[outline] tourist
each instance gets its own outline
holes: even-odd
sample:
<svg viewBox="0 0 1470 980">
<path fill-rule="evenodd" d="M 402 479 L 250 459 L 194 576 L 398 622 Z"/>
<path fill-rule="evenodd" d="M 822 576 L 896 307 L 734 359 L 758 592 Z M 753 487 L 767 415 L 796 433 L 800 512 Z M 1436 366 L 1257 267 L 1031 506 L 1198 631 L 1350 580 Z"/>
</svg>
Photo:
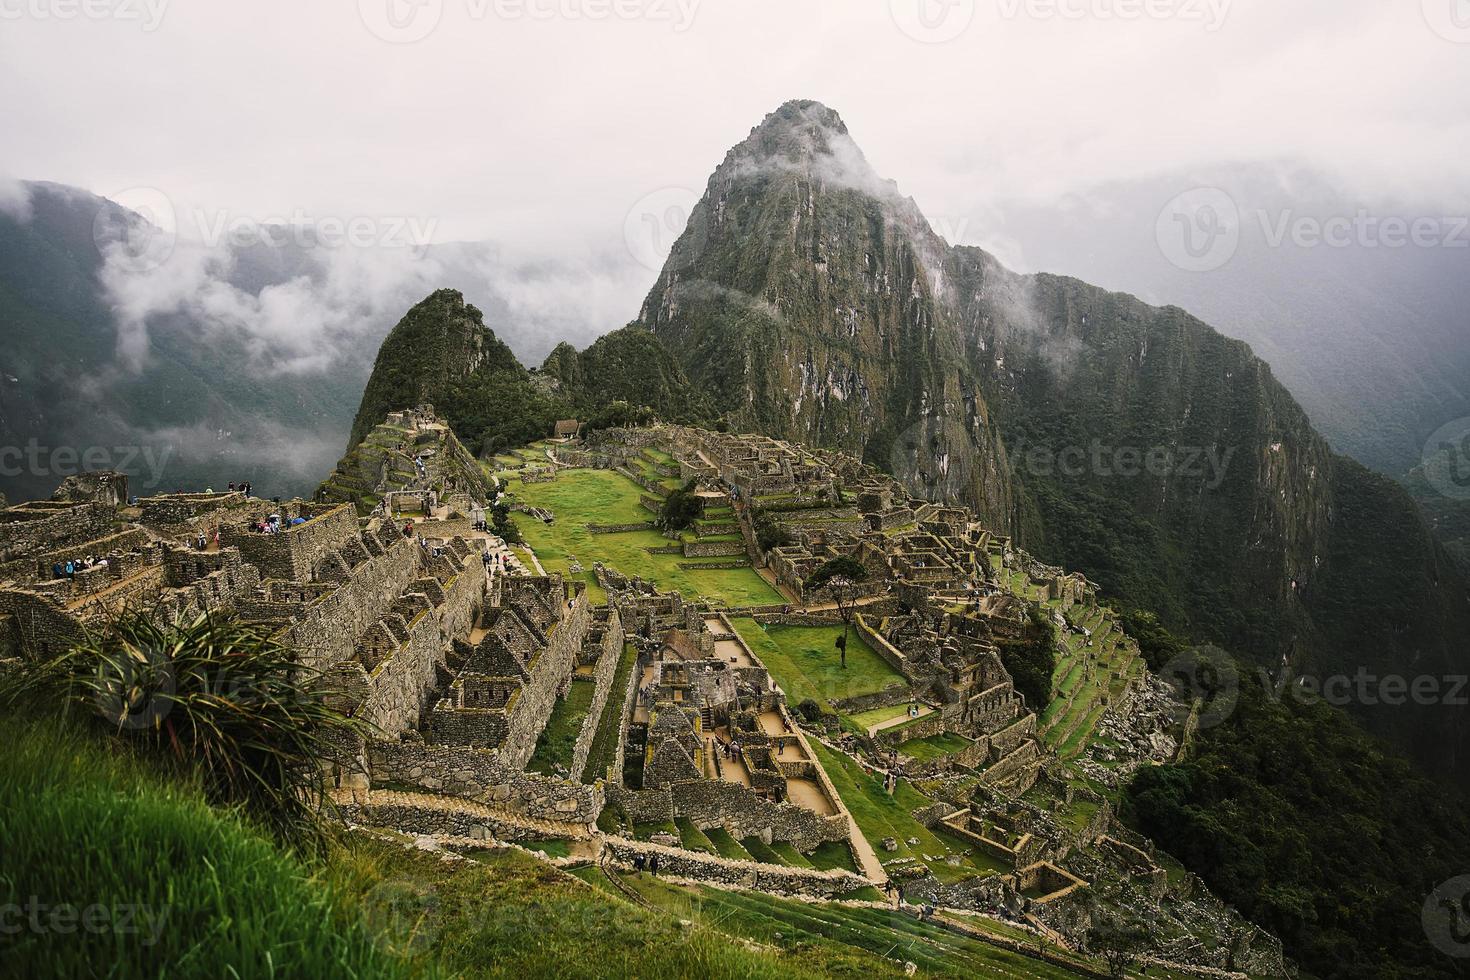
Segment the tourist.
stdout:
<svg viewBox="0 0 1470 980">
<path fill-rule="evenodd" d="M 69 579 L 74 578 L 76 567 L 74 561 L 68 560 L 64 565 L 65 576 Z"/>
<path fill-rule="evenodd" d="M 644 871 L 646 864 L 646 857 L 642 854 L 636 854 L 633 859 L 633 863 L 635 874 L 640 874 Z"/>
<path fill-rule="evenodd" d="M 64 577 L 62 565 L 58 562 L 53 565 L 53 579 L 59 579 Z"/>
<path fill-rule="evenodd" d="M 659 855 L 655 853 L 651 857 L 649 863 L 649 870 L 654 877 L 657 877 L 660 865 Z"/>
</svg>

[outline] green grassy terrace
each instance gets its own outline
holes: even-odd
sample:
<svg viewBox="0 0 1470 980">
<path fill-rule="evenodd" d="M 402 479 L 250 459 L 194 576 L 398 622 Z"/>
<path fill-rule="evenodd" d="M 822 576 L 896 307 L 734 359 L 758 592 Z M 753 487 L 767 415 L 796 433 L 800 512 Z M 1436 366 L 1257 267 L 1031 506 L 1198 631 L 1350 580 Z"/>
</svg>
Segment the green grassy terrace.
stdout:
<svg viewBox="0 0 1470 980">
<path fill-rule="evenodd" d="M 884 791 L 881 781 L 867 773 L 851 758 L 814 741 L 814 748 L 822 765 L 844 803 L 881 861 L 912 858 L 927 865 L 941 881 L 956 881 L 982 874 L 1004 873 L 1014 870 L 944 830 L 932 831 L 913 818 L 911 811 L 932 802 L 902 779 L 893 796 Z M 894 837 L 898 844 L 898 851 L 888 852 L 880 848 L 883 837 Z M 945 858 L 954 855 L 957 863 L 952 864 Z M 909 838 L 917 839 L 917 845 L 907 844 Z"/>
<path fill-rule="evenodd" d="M 732 626 L 766 666 L 793 705 L 809 699 L 817 703 L 823 711 L 832 712 L 831 701 L 877 692 L 906 684 L 906 680 L 885 661 L 854 631 L 850 631 L 846 667 L 841 667 L 838 649 L 833 645 L 843 630 L 840 626 L 824 627 L 773 626 L 765 627 L 750 618 L 733 617 Z"/>
<path fill-rule="evenodd" d="M 626 575 L 639 574 L 666 590 L 677 590 L 690 599 L 703 598 L 733 606 L 780 604 L 783 598 L 749 566 L 731 569 L 680 568 L 691 561 L 678 554 L 655 554 L 650 551 L 680 544 L 653 530 L 593 535 L 587 524 L 615 525 L 651 522 L 656 516 L 638 503 L 643 489 L 619 473 L 609 470 L 574 469 L 561 471 L 552 482 L 512 485 L 512 496 L 527 504 L 548 509 L 556 516 L 552 526 L 520 512 L 513 515 L 514 522 L 546 570 L 566 573 L 573 556 L 582 564 L 587 581 L 592 582 L 592 562 L 601 561 Z M 594 602 L 606 600 L 599 591 L 592 596 Z M 720 561 L 742 561 L 739 557 Z"/>
<path fill-rule="evenodd" d="M 546 774 L 569 771 L 576 742 L 590 709 L 596 686 L 592 681 L 572 681 L 567 697 L 557 702 L 528 765 L 527 770 Z"/>
</svg>

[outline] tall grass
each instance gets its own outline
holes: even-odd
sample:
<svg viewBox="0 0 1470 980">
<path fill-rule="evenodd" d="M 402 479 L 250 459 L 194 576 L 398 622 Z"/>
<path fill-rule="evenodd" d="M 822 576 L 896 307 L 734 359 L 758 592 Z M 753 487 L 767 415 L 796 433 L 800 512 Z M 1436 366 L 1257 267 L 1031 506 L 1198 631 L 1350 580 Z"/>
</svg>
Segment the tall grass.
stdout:
<svg viewBox="0 0 1470 980">
<path fill-rule="evenodd" d="M 0 709 L 58 713 L 103 726 L 111 735 L 160 759 L 179 772 L 197 779 L 211 802 L 244 807 L 252 817 L 299 845 L 320 843 L 321 815 L 327 804 L 320 764 L 353 740 L 361 726 L 328 705 L 323 677 L 300 666 L 293 651 L 274 640 L 269 627 L 206 614 L 190 620 L 164 622 L 147 615 L 128 615 L 51 660 L 25 660 L 14 673 L 0 679 Z"/>
<path fill-rule="evenodd" d="M 0 975 L 22 977 L 207 978 L 407 977 L 405 962 L 377 946 L 356 906 L 235 813 L 212 809 L 199 789 L 153 772 L 118 743 L 88 735 L 55 719 L 0 719 L 0 895 Z"/>
</svg>

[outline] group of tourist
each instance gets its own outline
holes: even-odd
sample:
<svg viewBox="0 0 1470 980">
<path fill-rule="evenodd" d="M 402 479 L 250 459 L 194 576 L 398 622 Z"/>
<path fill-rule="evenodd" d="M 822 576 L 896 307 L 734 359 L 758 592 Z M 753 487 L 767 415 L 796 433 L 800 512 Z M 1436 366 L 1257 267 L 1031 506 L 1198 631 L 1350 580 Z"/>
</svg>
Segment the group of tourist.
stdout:
<svg viewBox="0 0 1470 980">
<path fill-rule="evenodd" d="M 196 537 L 191 539 L 190 545 L 194 550 L 201 551 L 205 551 L 209 550 L 211 539 L 217 548 L 219 544 L 219 533 L 217 529 L 212 537 L 201 531 Z"/>
<path fill-rule="evenodd" d="M 247 482 L 235 483 L 233 482 L 228 484 L 228 491 L 233 492 L 237 491 L 242 492 L 247 498 L 253 495 L 253 483 Z"/>
<path fill-rule="evenodd" d="M 90 555 L 80 559 L 70 560 L 63 563 L 58 562 L 53 565 L 53 579 L 74 579 L 77 573 L 96 567 L 106 567 L 110 564 L 107 558 L 95 558 Z"/>
<path fill-rule="evenodd" d="M 641 873 L 646 869 L 656 878 L 660 868 L 660 860 L 657 853 L 647 856 L 640 854 L 633 855 L 633 865 L 636 873 Z"/>
<path fill-rule="evenodd" d="M 732 740 L 726 742 L 722 741 L 717 743 L 719 746 L 724 756 L 728 760 L 743 760 L 743 751 L 738 741 Z"/>
<path fill-rule="evenodd" d="M 250 524 L 250 528 L 254 533 L 271 534 L 277 534 L 286 529 L 307 523 L 309 518 L 301 516 L 294 517 L 284 521 L 279 513 L 273 513 L 263 520 L 257 520 Z"/>
</svg>

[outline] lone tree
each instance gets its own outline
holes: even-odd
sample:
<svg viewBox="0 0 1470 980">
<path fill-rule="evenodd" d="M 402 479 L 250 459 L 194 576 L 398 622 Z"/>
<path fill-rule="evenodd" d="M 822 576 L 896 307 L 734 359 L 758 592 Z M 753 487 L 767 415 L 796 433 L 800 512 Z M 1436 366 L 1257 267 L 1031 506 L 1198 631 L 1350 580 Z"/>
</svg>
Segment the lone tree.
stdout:
<svg viewBox="0 0 1470 980">
<path fill-rule="evenodd" d="M 868 570 L 862 563 L 849 556 L 840 556 L 829 560 L 813 572 L 805 582 L 805 589 L 812 590 L 827 587 L 834 596 L 844 627 L 843 636 L 836 642 L 840 655 L 840 664 L 845 669 L 849 630 L 860 585 L 868 578 Z"/>
<path fill-rule="evenodd" d="M 681 488 L 673 491 L 667 495 L 660 511 L 658 523 L 665 532 L 678 532 L 690 527 L 702 512 L 702 503 L 695 490 L 696 484 L 695 480 L 690 480 Z"/>
<path fill-rule="evenodd" d="M 1095 922 L 1088 934 L 1088 945 L 1102 956 L 1107 965 L 1109 975 L 1113 977 L 1124 977 L 1127 971 L 1150 946 L 1150 935 L 1144 923 L 1136 919 L 1110 915 Z"/>
</svg>

